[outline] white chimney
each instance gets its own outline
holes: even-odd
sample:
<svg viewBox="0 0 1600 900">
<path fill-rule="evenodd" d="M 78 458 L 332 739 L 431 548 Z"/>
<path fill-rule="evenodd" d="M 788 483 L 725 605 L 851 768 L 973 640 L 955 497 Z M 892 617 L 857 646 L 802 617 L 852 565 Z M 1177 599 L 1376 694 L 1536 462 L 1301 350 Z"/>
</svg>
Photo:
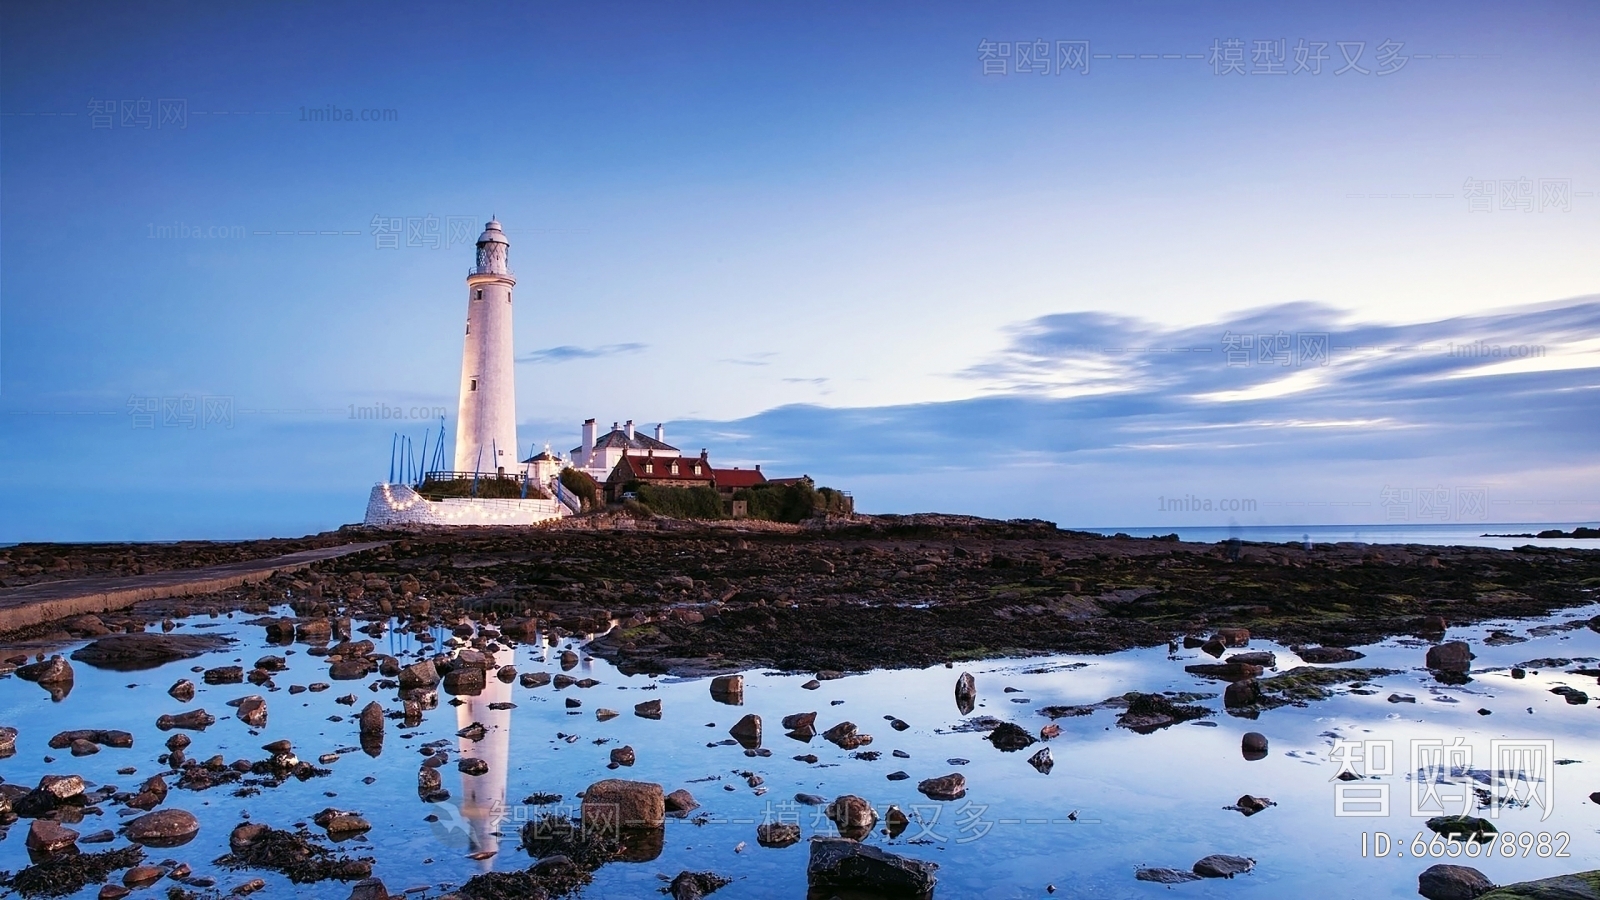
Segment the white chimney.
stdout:
<svg viewBox="0 0 1600 900">
<path fill-rule="evenodd" d="M 655 429 L 655 439 L 660 442 L 664 442 L 664 423 L 658 423 Z"/>
<path fill-rule="evenodd" d="M 590 417 L 582 424 L 582 444 L 574 461 L 579 466 L 587 466 L 597 438 L 597 426 L 596 419 Z"/>
<path fill-rule="evenodd" d="M 627 438 L 631 441 L 635 438 L 635 430 L 633 420 L 627 420 L 625 427 L 625 431 Z"/>
</svg>

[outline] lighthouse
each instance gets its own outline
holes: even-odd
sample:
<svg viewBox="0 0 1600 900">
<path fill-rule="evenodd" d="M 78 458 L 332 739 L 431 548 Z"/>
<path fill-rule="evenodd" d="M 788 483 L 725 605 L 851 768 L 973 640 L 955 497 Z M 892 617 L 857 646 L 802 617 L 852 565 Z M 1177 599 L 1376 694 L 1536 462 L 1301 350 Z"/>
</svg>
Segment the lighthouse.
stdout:
<svg viewBox="0 0 1600 900">
<path fill-rule="evenodd" d="M 476 264 L 467 274 L 468 306 L 463 354 L 457 434 L 455 444 L 454 471 L 467 473 L 504 474 L 516 472 L 517 446 L 515 423 L 512 289 L 516 283 L 508 264 L 509 243 L 498 221 L 492 218 L 477 242 Z"/>
</svg>

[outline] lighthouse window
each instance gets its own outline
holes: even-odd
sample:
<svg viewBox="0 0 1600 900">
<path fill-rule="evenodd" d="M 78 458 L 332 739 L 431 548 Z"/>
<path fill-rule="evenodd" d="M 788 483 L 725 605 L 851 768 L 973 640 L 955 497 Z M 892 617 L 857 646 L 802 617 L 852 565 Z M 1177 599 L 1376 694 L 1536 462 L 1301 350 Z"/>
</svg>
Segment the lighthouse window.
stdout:
<svg viewBox="0 0 1600 900">
<path fill-rule="evenodd" d="M 476 292 L 476 299 L 480 300 L 483 299 L 483 291 L 479 288 Z"/>
<path fill-rule="evenodd" d="M 471 379 L 470 384 L 470 391 L 477 391 L 477 379 Z"/>
</svg>

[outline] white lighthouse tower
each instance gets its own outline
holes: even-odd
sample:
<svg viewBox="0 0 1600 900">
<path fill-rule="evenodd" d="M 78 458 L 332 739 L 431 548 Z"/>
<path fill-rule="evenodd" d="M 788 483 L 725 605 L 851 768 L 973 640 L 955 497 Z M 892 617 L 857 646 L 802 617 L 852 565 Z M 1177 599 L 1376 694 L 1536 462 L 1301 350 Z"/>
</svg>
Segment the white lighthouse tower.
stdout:
<svg viewBox="0 0 1600 900">
<path fill-rule="evenodd" d="M 454 461 L 454 471 L 489 475 L 515 473 L 517 466 L 517 444 L 515 424 L 512 290 L 516 282 L 508 265 L 508 242 L 497 220 L 491 220 L 478 240 L 476 265 L 468 271 L 467 284 L 469 291 Z"/>
</svg>

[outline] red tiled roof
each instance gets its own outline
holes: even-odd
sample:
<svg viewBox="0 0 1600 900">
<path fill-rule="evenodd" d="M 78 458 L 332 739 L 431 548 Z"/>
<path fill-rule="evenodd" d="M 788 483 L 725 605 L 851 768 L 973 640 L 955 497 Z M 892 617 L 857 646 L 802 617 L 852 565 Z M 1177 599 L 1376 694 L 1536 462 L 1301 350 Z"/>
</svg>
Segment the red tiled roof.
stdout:
<svg viewBox="0 0 1600 900">
<path fill-rule="evenodd" d="M 713 472 L 719 489 L 734 489 L 747 488 L 766 483 L 767 480 L 759 470 L 731 469 L 715 469 Z"/>
<path fill-rule="evenodd" d="M 622 458 L 607 480 L 624 482 L 636 480 L 642 481 L 663 480 L 687 480 L 711 482 L 714 476 L 709 462 L 699 457 L 643 457 L 630 455 Z"/>
</svg>

